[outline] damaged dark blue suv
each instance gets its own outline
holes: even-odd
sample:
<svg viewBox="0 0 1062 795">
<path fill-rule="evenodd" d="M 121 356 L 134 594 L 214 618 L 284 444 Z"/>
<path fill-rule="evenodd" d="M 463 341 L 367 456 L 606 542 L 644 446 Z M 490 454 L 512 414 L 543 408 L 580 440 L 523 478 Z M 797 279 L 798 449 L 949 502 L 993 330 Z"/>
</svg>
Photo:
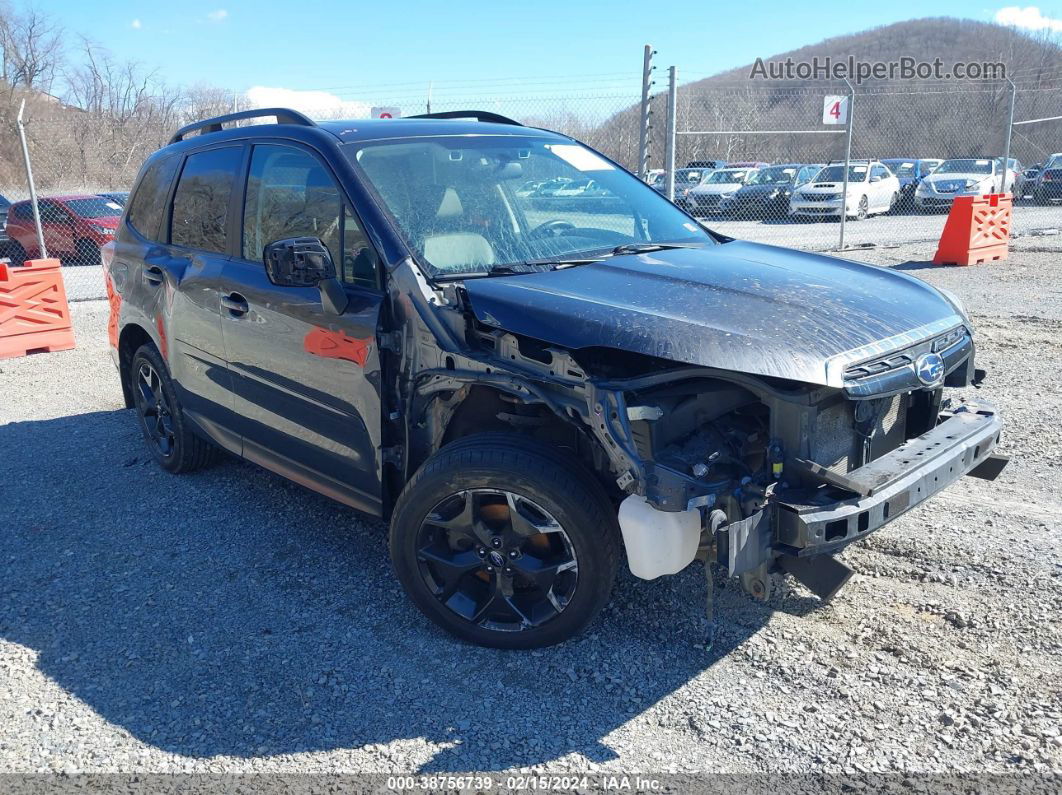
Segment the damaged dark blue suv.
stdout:
<svg viewBox="0 0 1062 795">
<path fill-rule="evenodd" d="M 768 598 L 772 572 L 786 571 L 827 599 L 851 574 L 831 553 L 872 532 L 967 473 L 994 477 L 1000 420 L 988 404 L 948 403 L 943 391 L 978 381 L 969 321 L 957 299 L 901 273 L 823 256 L 734 240 L 713 233 L 607 158 L 569 138 L 488 113 L 464 112 L 403 119 L 314 122 L 293 111 L 272 108 L 212 119 L 183 128 L 144 164 L 105 265 L 112 310 L 110 336 L 125 396 L 159 465 L 174 474 L 202 467 L 219 447 L 366 513 L 389 519 L 392 564 L 411 598 L 428 617 L 463 638 L 488 646 L 529 647 L 559 642 L 582 629 L 608 600 L 620 558 L 643 579 L 678 572 L 697 558 L 722 566 L 755 597 Z M 595 186 L 555 197 L 531 195 L 523 186 L 553 180 Z M 275 117 L 277 123 L 224 127 L 254 117 Z"/>
</svg>

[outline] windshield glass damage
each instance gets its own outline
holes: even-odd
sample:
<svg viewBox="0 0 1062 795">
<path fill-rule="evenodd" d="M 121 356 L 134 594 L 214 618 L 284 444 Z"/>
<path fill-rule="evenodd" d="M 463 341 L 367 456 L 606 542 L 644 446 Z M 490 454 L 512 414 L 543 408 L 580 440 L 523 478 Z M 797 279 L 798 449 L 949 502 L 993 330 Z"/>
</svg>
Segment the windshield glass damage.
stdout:
<svg viewBox="0 0 1062 795">
<path fill-rule="evenodd" d="M 590 255 L 608 255 L 624 244 L 669 243 L 712 245 L 715 241 L 700 226 L 640 180 L 580 144 L 530 136 L 420 137 L 348 146 L 348 155 L 376 190 L 411 249 L 436 277 L 513 273 L 513 266 L 552 260 L 563 262 Z M 537 181 L 540 187 L 529 191 L 524 186 Z"/>
</svg>

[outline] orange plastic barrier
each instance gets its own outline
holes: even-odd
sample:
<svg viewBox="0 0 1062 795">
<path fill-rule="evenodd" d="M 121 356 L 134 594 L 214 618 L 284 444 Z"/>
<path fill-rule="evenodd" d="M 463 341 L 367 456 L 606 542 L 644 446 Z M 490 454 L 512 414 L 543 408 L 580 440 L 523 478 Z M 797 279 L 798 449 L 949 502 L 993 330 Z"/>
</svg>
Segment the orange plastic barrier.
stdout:
<svg viewBox="0 0 1062 795">
<path fill-rule="evenodd" d="M 0 263 L 0 359 L 12 358 L 32 353 L 49 352 L 72 349 L 75 345 L 68 305 L 58 259 L 27 260 L 24 267 L 13 267 Z"/>
<path fill-rule="evenodd" d="M 1012 195 L 1004 193 L 984 195 L 980 197 L 960 196 L 955 198 L 932 263 L 939 265 L 968 265 L 1005 260 L 1008 255 L 1012 208 Z"/>
</svg>

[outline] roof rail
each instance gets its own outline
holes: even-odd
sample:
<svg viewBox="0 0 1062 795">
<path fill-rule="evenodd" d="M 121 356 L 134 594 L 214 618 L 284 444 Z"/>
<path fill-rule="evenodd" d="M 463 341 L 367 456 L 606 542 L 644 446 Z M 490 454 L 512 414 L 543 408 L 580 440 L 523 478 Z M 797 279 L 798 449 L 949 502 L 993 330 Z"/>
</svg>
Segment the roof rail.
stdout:
<svg viewBox="0 0 1062 795">
<path fill-rule="evenodd" d="M 521 126 L 525 126 L 513 119 L 489 111 L 469 110 L 449 111 L 412 115 L 405 118 L 432 119 L 474 119 L 478 121 Z"/>
<path fill-rule="evenodd" d="M 316 123 L 300 112 L 284 108 L 264 108 L 237 112 L 211 118 L 186 125 L 182 127 L 170 138 L 169 145 L 182 141 L 187 134 L 200 130 L 203 134 L 222 131 L 222 124 L 245 119 L 275 116 L 278 124 L 294 124 L 304 126 L 316 126 Z"/>
</svg>

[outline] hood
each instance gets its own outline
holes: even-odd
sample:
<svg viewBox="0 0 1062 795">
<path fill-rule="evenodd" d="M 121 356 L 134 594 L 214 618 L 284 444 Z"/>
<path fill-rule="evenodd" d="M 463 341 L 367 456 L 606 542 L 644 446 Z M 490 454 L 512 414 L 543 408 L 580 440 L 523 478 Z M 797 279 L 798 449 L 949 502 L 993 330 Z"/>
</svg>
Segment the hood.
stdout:
<svg viewBox="0 0 1062 795">
<path fill-rule="evenodd" d="M 601 347 L 630 351 L 684 363 L 840 387 L 845 365 L 908 346 L 963 323 L 950 301 L 926 283 L 902 273 L 831 257 L 741 241 L 735 241 L 702 249 L 682 249 L 613 257 L 601 262 L 541 273 L 473 279 L 464 282 L 472 308 L 480 322 L 573 350 Z"/>
<path fill-rule="evenodd" d="M 941 183 L 961 182 L 964 183 L 968 180 L 975 180 L 979 182 L 993 179 L 996 175 L 990 174 L 955 172 L 957 173 L 934 174 L 925 177 L 922 181 L 933 185 Z"/>
<path fill-rule="evenodd" d="M 115 229 L 118 227 L 120 220 L 120 215 L 114 216 L 107 216 L 95 218 L 88 218 L 82 219 L 84 223 L 111 229 Z"/>
<path fill-rule="evenodd" d="M 700 184 L 689 192 L 704 195 L 714 195 L 733 192 L 742 187 L 742 183 L 737 182 L 731 183 L 722 183 Z"/>
<path fill-rule="evenodd" d="M 740 188 L 736 195 L 741 198 L 748 197 L 768 196 L 778 191 L 791 191 L 794 186 L 790 183 L 782 184 L 769 184 L 747 185 Z"/>
<path fill-rule="evenodd" d="M 844 190 L 844 184 L 841 180 L 834 182 L 813 182 L 804 184 L 801 188 L 802 191 L 814 192 L 838 192 Z M 848 184 L 848 190 L 850 191 L 859 189 L 865 183 L 861 182 L 850 181 Z"/>
</svg>

